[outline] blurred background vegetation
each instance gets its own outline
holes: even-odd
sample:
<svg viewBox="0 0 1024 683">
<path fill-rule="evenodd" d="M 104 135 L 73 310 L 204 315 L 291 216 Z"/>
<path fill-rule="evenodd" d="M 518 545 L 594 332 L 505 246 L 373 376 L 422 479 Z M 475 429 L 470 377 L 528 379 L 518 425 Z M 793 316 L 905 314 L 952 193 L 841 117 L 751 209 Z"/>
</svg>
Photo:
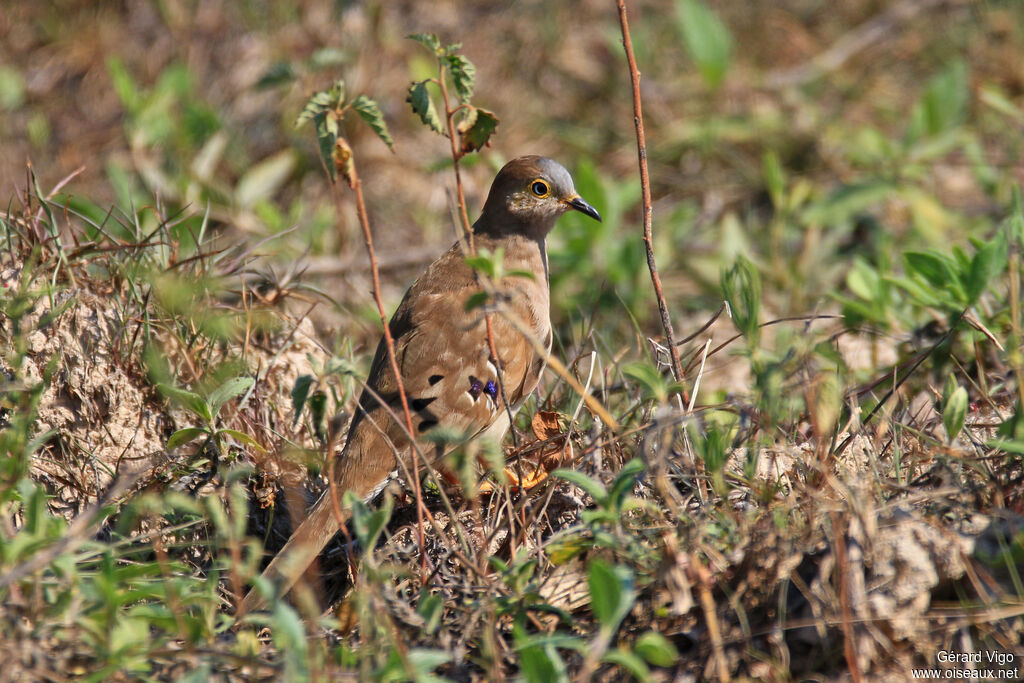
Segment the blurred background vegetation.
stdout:
<svg viewBox="0 0 1024 683">
<path fill-rule="evenodd" d="M 417 123 L 404 100 L 408 82 L 433 74 L 432 58 L 404 36 L 425 30 L 461 43 L 478 71 L 476 102 L 502 119 L 492 146 L 466 174 L 470 213 L 480 206 L 493 172 L 505 160 L 528 152 L 553 156 L 575 170 L 581 190 L 607 217 L 601 227 L 567 216 L 551 239 L 556 313 L 560 321 L 625 306 L 642 324 L 655 322 L 641 250 L 631 102 L 614 7 L 607 2 L 233 2 L 170 0 L 138 3 L 12 2 L 0 13 L 0 184 L 9 191 L 25 185 L 25 160 L 31 158 L 44 190 L 78 170 L 65 189 L 70 207 L 100 219 L 114 203 L 123 210 L 159 203 L 186 214 L 178 233 L 196 227 L 206 211 L 229 243 L 250 243 L 281 234 L 260 249 L 270 264 L 289 264 L 306 255 L 309 273 L 343 306 L 367 307 L 360 236 L 351 205 L 335 216 L 312 140 L 291 125 L 309 94 L 343 76 L 351 90 L 377 99 L 397 144 L 393 154 L 361 125 L 347 131 L 361 168 L 392 302 L 414 273 L 454 238 L 446 143 Z M 1008 203 L 1011 184 L 1023 178 L 1024 13 L 1019 2 L 950 0 L 747 3 L 657 0 L 632 3 L 633 33 L 641 71 L 654 194 L 657 248 L 674 314 L 717 309 L 719 271 L 741 253 L 754 259 L 767 275 L 766 298 L 773 313 L 805 313 L 822 303 L 820 294 L 844 283 L 850 264 L 861 260 L 886 272 L 894 249 L 959 243 L 984 230 Z M 319 321 L 336 330 L 345 317 L 324 313 Z M 629 318 L 612 314 L 601 325 Z"/>
<path fill-rule="evenodd" d="M 387 680 L 422 676 L 455 659 L 460 671 L 548 680 L 570 667 L 649 676 L 647 665 L 707 676 L 725 661 L 721 642 L 711 643 L 689 590 L 713 592 L 736 672 L 782 680 L 821 669 L 839 677 L 855 657 L 844 651 L 835 594 L 787 591 L 790 574 L 831 586 L 832 545 L 857 533 L 838 523 L 870 518 L 870 533 L 896 529 L 893 507 L 912 499 L 915 534 L 966 530 L 981 511 L 1021 521 L 1024 441 L 1019 273 L 1024 215 L 1013 191 L 1024 179 L 1024 4 L 1016 0 L 638 0 L 628 5 L 644 99 L 657 257 L 678 336 L 699 331 L 728 298 L 733 311 L 684 346 L 690 388 L 707 337 L 735 342 L 708 360 L 694 417 L 670 412 L 672 387 L 655 344 L 661 333 L 643 251 L 630 86 L 614 3 L 602 1 L 408 2 L 160 0 L 109 2 L 15 0 L 0 8 L 0 183 L 7 201 L 1 304 L 9 322 L 0 435 L 0 502 L 5 506 L 1 573 L 4 649 L 62 655 L 97 681 L 115 672 L 149 672 L 156 647 L 167 677 L 202 679 L 210 668 L 187 671 L 177 645 L 231 668 L 272 660 L 270 676 L 345 669 Z M 536 555 L 472 557 L 493 574 L 434 576 L 434 593 L 396 580 L 370 553 L 386 515 L 356 530 L 368 550 L 354 580 L 361 639 L 318 644 L 283 601 L 228 640 L 231 598 L 254 575 L 273 521 L 254 531 L 253 518 L 273 516 L 286 459 L 319 463 L 324 413 L 349 407 L 380 330 L 351 194 L 332 198 L 312 132 L 293 126 L 309 95 L 338 81 L 378 102 L 395 143 L 393 152 L 355 116 L 344 122 L 367 196 L 388 306 L 457 233 L 448 142 L 424 127 L 405 102 L 409 82 L 436 76 L 435 59 L 406 35 L 425 31 L 457 43 L 476 68 L 475 103 L 501 118 L 492 146 L 462 162 L 471 220 L 504 160 L 540 153 L 565 163 L 604 223 L 568 214 L 549 237 L 557 352 L 584 381 L 596 350 L 595 386 L 628 431 L 609 441 L 572 393 L 551 376 L 535 405 L 553 408 L 585 461 L 558 481 L 576 486 L 557 521 L 525 525 L 537 535 Z M 1001 536 L 990 566 L 1003 584 L 956 585 L 963 622 L 919 619 L 938 580 L 913 592 L 915 634 L 892 637 L 906 663 L 967 632 L 988 644 L 1019 643 L 1021 526 Z M 81 513 L 123 470 L 122 433 L 105 432 L 118 405 L 106 395 L 74 438 L 36 419 L 51 393 L 86 412 L 68 348 L 112 328 L 111 377 L 125 382 L 124 410 L 146 442 L 152 477 L 107 508 Z M 588 599 L 540 629 L 538 586 L 586 554 Z M 868 492 L 832 486 L 855 452 Z M 246 298 L 256 295 L 292 314 L 287 325 Z M 867 562 L 862 585 L 885 591 L 890 581 Z M 74 317 L 71 337 L 45 339 L 61 316 Z M 806 640 L 788 619 L 820 626 L 821 642 Z M 335 391 L 302 414 L 311 385 Z M 936 542 L 932 565 L 962 554 Z M 479 580 L 502 601 L 479 600 Z M 68 489 L 84 494 L 71 502 L 50 494 Z M 870 659 L 875 643 L 865 636 L 858 653 Z M 316 331 L 290 326 L 308 313 Z M 168 549 L 153 528 L 177 535 Z M 862 621 L 890 618 L 863 607 Z M 273 640 L 248 626 L 272 624 Z M 542 497 L 520 496 L 521 512 Z M 810 324 L 813 313 L 843 316 Z"/>
</svg>

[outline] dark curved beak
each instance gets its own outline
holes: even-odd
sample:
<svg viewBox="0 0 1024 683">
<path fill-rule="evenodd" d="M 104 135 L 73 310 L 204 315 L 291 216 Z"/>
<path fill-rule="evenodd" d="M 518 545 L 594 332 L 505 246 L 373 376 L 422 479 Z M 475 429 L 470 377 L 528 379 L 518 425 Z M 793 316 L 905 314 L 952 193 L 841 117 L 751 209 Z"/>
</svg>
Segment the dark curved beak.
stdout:
<svg viewBox="0 0 1024 683">
<path fill-rule="evenodd" d="M 564 201 L 568 206 L 600 222 L 602 220 L 598 211 L 581 197 L 578 195 Z"/>
</svg>

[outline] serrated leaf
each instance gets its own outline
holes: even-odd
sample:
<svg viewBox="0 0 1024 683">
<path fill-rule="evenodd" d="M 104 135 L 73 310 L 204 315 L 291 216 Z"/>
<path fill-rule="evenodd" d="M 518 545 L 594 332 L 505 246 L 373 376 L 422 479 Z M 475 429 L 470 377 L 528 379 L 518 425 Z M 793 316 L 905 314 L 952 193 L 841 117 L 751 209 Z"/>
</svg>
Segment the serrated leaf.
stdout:
<svg viewBox="0 0 1024 683">
<path fill-rule="evenodd" d="M 648 631 L 639 637 L 633 647 L 634 652 L 642 657 L 650 664 L 661 667 L 671 667 L 678 661 L 679 652 L 672 642 L 658 631 Z"/>
<path fill-rule="evenodd" d="M 406 36 L 407 38 L 417 42 L 436 55 L 441 56 L 444 51 L 441 46 L 439 38 L 435 34 L 429 33 L 414 33 Z"/>
<path fill-rule="evenodd" d="M 363 119 L 386 145 L 393 150 L 394 144 L 388 130 L 381 111 L 376 101 L 373 100 L 364 95 L 361 95 L 352 102 L 352 106 Z"/>
<path fill-rule="evenodd" d="M 339 80 L 329 89 L 315 92 L 307 101 L 303 109 L 296 119 L 295 126 L 299 127 L 331 110 L 339 108 L 344 101 L 345 91 L 344 81 Z"/>
<path fill-rule="evenodd" d="M 195 393 L 169 385 L 161 383 L 156 386 L 160 392 L 169 399 L 192 412 L 206 422 L 210 424 L 213 420 L 213 415 L 208 404 L 202 397 Z"/>
<path fill-rule="evenodd" d="M 406 101 L 410 104 L 414 113 L 419 116 L 422 122 L 435 132 L 445 135 L 445 132 L 432 99 L 427 89 L 427 81 L 419 81 L 410 85 Z"/>
<path fill-rule="evenodd" d="M 165 450 L 172 450 L 183 444 L 187 443 L 197 438 L 202 435 L 210 433 L 207 429 L 195 427 L 189 427 L 180 429 L 173 433 L 166 443 Z"/>
<path fill-rule="evenodd" d="M 304 374 L 299 376 L 296 380 L 290 395 L 291 395 L 294 415 L 292 426 L 294 427 L 300 418 L 311 388 L 314 382 L 314 378 L 310 375 Z"/>
<path fill-rule="evenodd" d="M 467 110 L 465 118 L 458 124 L 458 130 L 461 143 L 460 152 L 464 154 L 479 150 L 488 145 L 491 137 L 500 121 L 492 112 L 481 108 L 472 107 Z"/>
<path fill-rule="evenodd" d="M 230 436 L 240 443 L 253 447 L 262 452 L 266 452 L 266 449 L 250 435 L 238 430 L 230 429 L 222 429 L 217 433 Z"/>
<path fill-rule="evenodd" d="M 450 53 L 444 57 L 444 64 L 451 76 L 453 85 L 460 102 L 467 103 L 473 95 L 475 80 L 475 66 L 463 55 Z"/>
<path fill-rule="evenodd" d="M 338 139 L 338 124 L 333 112 L 318 114 L 315 119 L 317 141 L 321 159 L 332 183 L 336 180 L 335 149 Z"/>
<path fill-rule="evenodd" d="M 228 401 L 241 395 L 247 391 L 255 382 L 254 378 L 250 377 L 236 377 L 226 381 L 214 390 L 208 397 L 208 404 L 213 415 L 217 415 L 224 404 Z"/>
</svg>

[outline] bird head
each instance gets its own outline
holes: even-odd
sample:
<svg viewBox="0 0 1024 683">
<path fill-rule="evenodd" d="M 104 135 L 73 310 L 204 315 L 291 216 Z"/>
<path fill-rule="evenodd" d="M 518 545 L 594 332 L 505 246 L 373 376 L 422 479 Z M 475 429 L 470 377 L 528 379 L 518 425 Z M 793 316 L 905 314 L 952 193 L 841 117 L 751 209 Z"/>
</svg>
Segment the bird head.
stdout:
<svg viewBox="0 0 1024 683">
<path fill-rule="evenodd" d="M 474 232 L 496 235 L 520 234 L 536 239 L 543 239 L 549 233 L 558 217 L 570 210 L 575 210 L 600 221 L 600 213 L 576 192 L 572 178 L 565 168 L 553 160 L 538 156 L 524 156 L 508 162 L 498 173 L 493 182 L 480 218 L 474 225 Z"/>
</svg>

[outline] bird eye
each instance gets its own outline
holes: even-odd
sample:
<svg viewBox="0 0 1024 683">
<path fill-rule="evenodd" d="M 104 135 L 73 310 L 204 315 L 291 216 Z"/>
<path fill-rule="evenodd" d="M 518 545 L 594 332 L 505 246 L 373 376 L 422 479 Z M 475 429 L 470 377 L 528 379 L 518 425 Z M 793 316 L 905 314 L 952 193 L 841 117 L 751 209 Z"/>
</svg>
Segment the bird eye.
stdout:
<svg viewBox="0 0 1024 683">
<path fill-rule="evenodd" d="M 544 182 L 540 180 L 535 180 L 531 186 L 531 191 L 538 197 L 545 197 L 549 192 L 549 186 Z"/>
</svg>

